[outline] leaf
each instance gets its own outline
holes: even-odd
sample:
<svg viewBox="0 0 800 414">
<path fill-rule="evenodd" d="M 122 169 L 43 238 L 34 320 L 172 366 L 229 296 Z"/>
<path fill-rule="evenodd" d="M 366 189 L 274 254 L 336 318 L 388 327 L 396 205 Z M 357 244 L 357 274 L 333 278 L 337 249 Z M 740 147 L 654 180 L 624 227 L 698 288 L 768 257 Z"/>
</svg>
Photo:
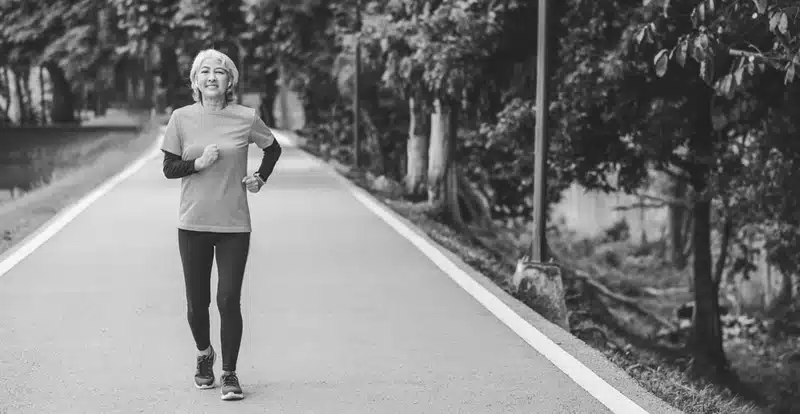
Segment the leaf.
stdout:
<svg viewBox="0 0 800 414">
<path fill-rule="evenodd" d="M 680 66 L 683 67 L 685 66 L 686 59 L 688 51 L 689 39 L 687 38 L 683 38 L 677 47 L 677 52 L 676 59 Z"/>
<path fill-rule="evenodd" d="M 788 17 L 785 12 L 781 12 L 780 15 L 780 19 L 779 23 L 778 28 L 781 34 L 786 35 L 788 31 Z"/>
<path fill-rule="evenodd" d="M 742 85 L 743 80 L 744 68 L 745 67 L 739 67 L 735 72 L 734 70 L 733 78 L 734 76 L 735 83 L 737 87 Z"/>
<path fill-rule="evenodd" d="M 729 74 L 722 78 L 721 83 L 721 87 L 720 91 L 723 95 L 729 99 L 733 98 L 733 93 L 734 91 L 732 81 L 733 83 L 733 76 Z"/>
<path fill-rule="evenodd" d="M 713 62 L 711 59 L 707 59 L 700 62 L 700 75 L 702 79 L 707 85 L 711 86 L 713 83 L 713 79 L 714 69 Z"/>
<path fill-rule="evenodd" d="M 767 0 L 753 0 L 759 14 L 763 14 L 766 10 L 767 2 Z"/>
<path fill-rule="evenodd" d="M 698 14 L 699 22 L 702 24 L 706 22 L 706 9 L 705 4 L 706 3 L 702 2 L 694 9 L 696 10 Z"/>
<path fill-rule="evenodd" d="M 707 33 L 701 33 L 695 37 L 693 44 L 692 52 L 692 56 L 699 64 L 708 59 L 709 54 L 709 41 Z"/>
<path fill-rule="evenodd" d="M 636 36 L 636 40 L 637 44 L 641 44 L 641 43 L 644 38 L 646 33 L 645 33 L 648 27 L 646 24 L 645 26 L 643 26 L 637 31 Z"/>
<path fill-rule="evenodd" d="M 655 68 L 657 76 L 662 77 L 666 73 L 669 59 L 668 54 L 668 49 L 661 49 L 656 55 L 654 59 Z"/>
<path fill-rule="evenodd" d="M 794 63 L 789 63 L 786 72 L 784 80 L 785 85 L 790 83 L 794 81 L 796 67 Z"/>
<path fill-rule="evenodd" d="M 748 72 L 750 75 L 754 75 L 755 71 L 755 63 L 753 59 L 748 59 L 747 64 L 747 68 Z"/>
<path fill-rule="evenodd" d="M 774 32 L 778 25 L 779 21 L 779 13 L 772 13 L 769 20 L 769 30 L 773 32 Z"/>
</svg>

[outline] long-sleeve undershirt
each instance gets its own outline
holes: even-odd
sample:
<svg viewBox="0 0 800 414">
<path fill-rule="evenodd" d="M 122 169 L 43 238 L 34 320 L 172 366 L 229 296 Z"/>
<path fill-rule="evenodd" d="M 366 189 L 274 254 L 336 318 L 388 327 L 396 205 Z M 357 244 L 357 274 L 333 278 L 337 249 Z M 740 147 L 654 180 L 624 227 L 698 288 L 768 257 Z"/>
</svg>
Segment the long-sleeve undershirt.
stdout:
<svg viewBox="0 0 800 414">
<path fill-rule="evenodd" d="M 194 160 L 184 160 L 178 155 L 162 149 L 164 153 L 163 168 L 164 175 L 169 179 L 174 179 L 181 178 L 196 173 Z M 273 140 L 272 144 L 264 149 L 261 163 L 257 172 L 262 179 L 266 181 L 272 173 L 277 162 L 282 152 L 282 150 L 277 140 Z"/>
</svg>

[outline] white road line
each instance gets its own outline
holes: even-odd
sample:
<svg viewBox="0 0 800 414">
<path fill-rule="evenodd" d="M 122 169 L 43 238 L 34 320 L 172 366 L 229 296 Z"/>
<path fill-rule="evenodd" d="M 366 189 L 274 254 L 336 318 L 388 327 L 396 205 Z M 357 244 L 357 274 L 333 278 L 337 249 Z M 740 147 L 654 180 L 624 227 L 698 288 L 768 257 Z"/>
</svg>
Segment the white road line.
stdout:
<svg viewBox="0 0 800 414">
<path fill-rule="evenodd" d="M 4 275 L 62 229 L 93 203 L 123 181 L 131 176 L 139 170 L 148 162 L 159 153 L 160 144 L 163 139 L 163 132 L 158 138 L 156 142 L 148 151 L 122 171 L 106 181 L 75 203 L 58 214 L 47 223 L 32 237 L 10 253 L 0 264 L 0 278 Z"/>
<path fill-rule="evenodd" d="M 328 164 L 314 155 L 304 151 L 305 154 L 314 160 L 324 169 L 329 171 L 364 205 L 415 246 L 461 287 L 537 351 L 551 362 L 580 386 L 615 414 L 649 414 L 647 411 L 612 386 L 534 327 L 450 260 L 429 242 L 396 218 L 395 213 L 376 200 L 371 194 L 347 180 Z M 281 143 L 289 138 L 281 135 Z"/>
</svg>

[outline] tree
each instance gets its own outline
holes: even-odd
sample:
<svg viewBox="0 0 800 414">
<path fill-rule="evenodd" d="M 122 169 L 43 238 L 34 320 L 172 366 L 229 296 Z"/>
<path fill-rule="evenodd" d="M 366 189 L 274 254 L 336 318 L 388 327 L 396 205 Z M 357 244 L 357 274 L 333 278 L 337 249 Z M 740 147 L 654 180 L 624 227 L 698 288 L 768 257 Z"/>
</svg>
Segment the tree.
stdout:
<svg viewBox="0 0 800 414">
<path fill-rule="evenodd" d="M 764 128 L 763 122 L 775 100 L 753 95 L 749 88 L 766 86 L 760 74 L 786 57 L 780 46 L 771 47 L 775 36 L 784 36 L 777 8 L 761 8 L 762 2 L 724 1 L 713 8 L 712 2 L 680 1 L 644 2 L 619 0 L 598 2 L 571 2 L 569 10 L 562 19 L 562 26 L 571 28 L 563 38 L 560 56 L 565 63 L 558 70 L 556 116 L 560 136 L 568 136 L 568 152 L 574 163 L 572 172 L 580 183 L 592 188 L 623 190 L 634 192 L 644 184 L 651 170 L 655 169 L 688 186 L 688 197 L 667 201 L 687 207 L 691 213 L 693 226 L 691 243 L 695 306 L 692 340 L 689 344 L 696 372 L 722 376 L 728 375 L 728 364 L 723 350 L 719 317 L 718 286 L 726 255 L 725 249 L 718 255 L 717 265 L 713 266 L 711 249 L 712 217 L 719 216 L 723 225 L 720 234 L 730 233 L 733 218 L 730 208 L 731 196 L 736 190 L 726 178 L 738 174 L 735 145 L 739 138 Z M 766 52 L 752 53 L 736 49 L 747 44 Z M 774 33 L 766 19 L 772 19 Z M 751 19 L 754 12 L 763 18 Z"/>
<path fill-rule="evenodd" d="M 798 34 L 790 32 L 788 14 L 797 8 L 795 2 L 774 2 L 768 6 L 766 0 L 732 1 L 717 5 L 714 1 L 706 0 L 699 2 L 663 2 L 659 4 L 661 12 L 657 14 L 648 9 L 650 22 L 641 28 L 636 37 L 661 48 L 654 56 L 655 73 L 661 77 L 666 75 L 670 60 L 674 60 L 680 68 L 697 73 L 702 83 L 695 83 L 695 94 L 689 98 L 697 108 L 693 134 L 688 144 L 688 151 L 691 157 L 682 161 L 686 167 L 695 196 L 692 205 L 694 224 L 694 281 L 695 307 L 692 344 L 696 363 L 703 370 L 722 372 L 728 369 L 722 345 L 718 300 L 718 281 L 713 278 L 710 247 L 711 209 L 714 187 L 711 182 L 722 157 L 720 153 L 730 145 L 728 136 L 718 133 L 713 117 L 718 102 L 717 95 L 730 99 L 736 98 L 736 87 L 746 86 L 745 78 L 767 71 L 768 67 L 785 72 L 785 83 L 792 82 L 800 56 L 793 51 Z M 741 45 L 751 50 L 737 49 Z"/>
<path fill-rule="evenodd" d="M 181 0 L 113 0 L 119 22 L 119 27 L 125 34 L 116 52 L 132 65 L 138 66 L 147 61 L 151 76 L 158 74 L 161 86 L 165 91 L 165 104 L 174 108 L 191 102 L 188 81 L 182 76 L 178 59 L 180 47 L 185 41 L 187 31 L 175 23 Z M 152 57 L 153 53 L 157 58 L 154 63 Z"/>
<path fill-rule="evenodd" d="M 282 9 L 279 1 L 264 1 L 253 3 L 247 11 L 248 28 L 243 35 L 243 45 L 249 52 L 245 65 L 248 69 L 248 77 L 245 81 L 247 85 L 260 85 L 262 96 L 260 107 L 261 116 L 268 125 L 275 125 L 276 121 L 273 116 L 275 99 L 279 92 L 278 80 L 281 72 L 278 59 L 278 38 L 283 15 Z"/>
<path fill-rule="evenodd" d="M 430 130 L 427 159 L 427 198 L 434 211 L 440 211 L 447 221 L 458 227 L 464 226 L 459 197 L 459 166 L 454 160 L 458 146 L 459 120 L 467 106 L 465 102 L 479 87 L 479 80 L 491 53 L 497 46 L 498 27 L 493 3 L 477 1 L 472 2 L 453 0 L 430 2 L 409 0 L 396 4 L 389 22 L 396 31 L 388 40 L 386 47 L 391 63 L 384 78 L 393 89 L 403 91 L 414 111 L 415 125 L 418 119 L 417 105 L 430 111 Z M 413 157 L 420 158 L 418 130 L 409 134 Z M 412 177 L 417 177 L 421 171 L 419 159 L 413 159 L 408 164 L 417 168 L 412 171 Z M 418 191 L 419 183 L 412 181 L 410 189 Z M 422 86 L 412 86 L 418 78 Z"/>
<path fill-rule="evenodd" d="M 112 30 L 108 24 L 108 10 L 106 5 L 87 0 L 76 1 L 50 0 L 42 4 L 21 0 L 5 2 L 0 22 L 3 53 L 6 57 L 6 63 L 16 75 L 18 99 L 23 110 L 23 123 L 33 116 L 26 104 L 31 99 L 23 97 L 23 85 L 27 84 L 28 73 L 33 66 L 40 66 L 46 69 L 53 87 L 53 100 L 50 117 L 52 122 L 65 123 L 76 123 L 77 99 L 84 97 L 84 91 L 75 91 L 76 85 L 87 90 L 89 81 L 107 81 L 100 69 L 104 62 L 108 60 L 114 48 L 104 37 Z"/>
</svg>

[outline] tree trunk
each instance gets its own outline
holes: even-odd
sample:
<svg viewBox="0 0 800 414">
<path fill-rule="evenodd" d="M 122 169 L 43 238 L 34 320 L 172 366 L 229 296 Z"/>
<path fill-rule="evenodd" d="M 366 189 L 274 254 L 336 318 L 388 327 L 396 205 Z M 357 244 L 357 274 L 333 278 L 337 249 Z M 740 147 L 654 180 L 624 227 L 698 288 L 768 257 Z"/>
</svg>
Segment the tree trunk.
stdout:
<svg viewBox="0 0 800 414">
<path fill-rule="evenodd" d="M 430 132 L 430 124 L 426 122 L 426 118 L 418 106 L 414 97 L 408 98 L 409 110 L 409 127 L 407 147 L 407 170 L 405 179 L 405 183 L 407 196 L 412 199 L 420 199 L 424 197 L 425 185 L 425 177 L 427 172 L 428 154 L 428 135 Z"/>
<path fill-rule="evenodd" d="M 491 229 L 493 225 L 490 206 L 487 197 L 475 186 L 470 183 L 467 177 L 459 170 L 458 179 L 458 189 L 464 220 L 469 223 L 474 227 L 485 229 Z"/>
<path fill-rule="evenodd" d="M 162 43 L 160 46 L 160 76 L 162 80 L 162 86 L 165 90 L 166 100 L 166 105 L 174 109 L 192 102 L 191 97 L 191 93 L 186 86 L 187 81 L 181 78 L 180 70 L 176 53 L 174 47 L 171 43 Z"/>
<path fill-rule="evenodd" d="M 693 355 L 693 368 L 696 373 L 721 378 L 729 373 L 727 359 L 724 351 L 719 312 L 718 289 L 712 275 L 711 244 L 711 202 L 706 193 L 710 176 L 711 160 L 714 154 L 711 108 L 713 103 L 713 91 L 704 85 L 694 98 L 697 105 L 694 133 L 689 142 L 689 152 L 694 158 L 689 172 L 696 199 L 692 205 L 692 210 L 694 221 L 693 244 L 694 254 L 693 266 L 695 306 L 692 336 L 690 344 Z"/>
<path fill-rule="evenodd" d="M 21 80 L 22 84 L 22 90 L 25 103 L 24 107 L 26 108 L 26 119 L 28 119 L 31 124 L 39 124 L 37 114 L 35 108 L 35 102 L 34 98 L 33 93 L 30 86 L 30 78 L 31 68 L 26 68 L 26 70 L 22 72 Z"/>
<path fill-rule="evenodd" d="M 362 126 L 362 162 L 362 167 L 367 166 L 369 170 L 382 175 L 388 174 L 387 166 L 387 155 L 383 149 L 380 140 L 380 133 L 373 121 L 372 115 L 362 105 L 359 112 Z"/>
<path fill-rule="evenodd" d="M 445 190 L 445 215 L 450 225 L 458 229 L 463 229 L 465 225 L 464 218 L 461 209 L 459 189 L 459 169 L 455 160 L 451 160 L 450 166 L 447 169 Z M 456 140 L 451 139 L 451 142 Z"/>
<path fill-rule="evenodd" d="M 125 68 L 127 83 L 126 99 L 131 108 L 139 108 L 139 102 L 140 97 L 139 90 L 138 77 L 136 72 L 138 67 L 141 62 L 137 59 L 130 58 L 126 62 L 126 68 Z"/>
<path fill-rule="evenodd" d="M 275 107 L 275 101 L 278 96 L 279 88 L 277 84 L 278 78 L 277 70 L 266 75 L 266 79 L 259 108 L 262 118 L 267 125 L 271 127 L 276 127 L 276 121 L 274 113 Z M 287 109 L 282 107 L 279 109 L 283 111 Z"/>
<path fill-rule="evenodd" d="M 143 60 L 142 79 L 145 108 L 150 111 L 157 106 L 156 93 L 156 89 L 152 59 L 152 50 L 150 45 L 145 51 Z"/>
<path fill-rule="evenodd" d="M 51 121 L 54 123 L 77 123 L 78 121 L 75 116 L 75 96 L 68 81 L 67 80 L 63 70 L 54 62 L 48 62 L 44 64 L 49 73 L 52 86 L 52 92 Z"/>
<path fill-rule="evenodd" d="M 95 116 L 105 116 L 108 108 L 108 89 L 112 86 L 109 84 L 112 77 L 112 70 L 109 63 L 102 59 L 97 68 L 97 75 L 94 81 L 94 87 L 90 104 L 95 112 Z M 111 49 L 108 44 L 113 40 L 113 35 L 111 29 L 111 9 L 100 6 L 97 10 L 97 48 L 104 50 L 104 55 L 108 58 L 111 54 Z"/>
<path fill-rule="evenodd" d="M 445 195 L 444 190 L 447 168 L 450 156 L 448 152 L 449 147 L 448 142 L 450 140 L 447 121 L 449 114 L 446 107 L 445 109 L 438 98 L 434 103 L 434 109 L 431 115 L 431 121 L 430 143 L 428 155 L 428 171 L 427 182 L 428 202 L 435 209 L 441 208 L 445 200 Z"/>
<path fill-rule="evenodd" d="M 38 68 L 39 91 L 39 95 L 40 103 L 39 101 L 41 121 L 44 126 L 48 123 L 46 109 L 45 88 L 45 84 L 44 73 L 45 69 L 41 64 Z"/>
<path fill-rule="evenodd" d="M 279 96 L 280 114 L 280 118 L 277 122 L 279 123 L 279 127 L 287 130 L 291 130 L 295 127 L 292 122 L 292 116 L 290 116 L 292 113 L 288 100 L 290 89 L 284 86 L 281 86 L 278 91 Z"/>
<path fill-rule="evenodd" d="M 0 96 L 5 104 L 0 101 L 0 125 L 4 125 L 11 120 L 9 112 L 11 105 L 10 83 L 11 79 L 10 68 L 7 66 L 0 66 Z"/>
<path fill-rule="evenodd" d="M 17 105 L 19 118 L 18 123 L 20 125 L 27 125 L 29 121 L 27 115 L 29 111 L 27 110 L 25 101 L 24 96 L 24 92 L 22 82 L 22 77 L 20 74 L 20 70 L 14 70 L 14 80 L 16 96 Z"/>
<path fill-rule="evenodd" d="M 457 227 L 463 225 L 458 199 L 457 186 L 458 180 L 457 171 L 452 171 L 455 164 L 453 160 L 455 153 L 454 149 L 456 144 L 455 139 L 458 113 L 453 105 L 445 105 L 437 98 L 434 102 L 434 111 L 431 117 L 431 129 L 430 144 L 428 156 L 428 201 L 434 211 L 442 214 L 442 218 L 452 225 Z"/>
<path fill-rule="evenodd" d="M 672 263 L 675 268 L 682 269 L 687 265 L 687 258 L 684 253 L 685 245 L 685 233 L 684 229 L 685 217 L 688 212 L 685 206 L 674 204 L 669 204 L 668 209 L 669 233 L 667 255 L 667 260 Z M 672 182 L 670 186 L 669 197 L 676 199 L 685 199 L 686 195 L 686 183 L 677 179 L 671 178 Z"/>
<path fill-rule="evenodd" d="M 464 220 L 461 208 L 459 190 L 459 175 L 460 171 L 456 157 L 457 151 L 457 136 L 459 116 L 458 105 L 452 105 L 449 111 L 448 122 L 448 134 L 449 138 L 447 142 L 448 148 L 448 154 L 447 177 L 445 189 L 446 198 L 447 214 L 451 224 L 458 228 L 464 228 Z"/>
</svg>

